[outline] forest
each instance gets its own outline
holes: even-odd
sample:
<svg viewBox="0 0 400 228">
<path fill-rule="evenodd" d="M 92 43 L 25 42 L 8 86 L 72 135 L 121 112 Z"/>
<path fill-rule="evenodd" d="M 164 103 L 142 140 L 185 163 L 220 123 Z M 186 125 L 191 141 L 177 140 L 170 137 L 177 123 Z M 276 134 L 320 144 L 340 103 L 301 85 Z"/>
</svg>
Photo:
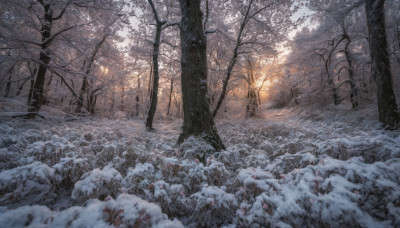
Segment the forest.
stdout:
<svg viewBox="0 0 400 228">
<path fill-rule="evenodd" d="M 0 227 L 244 227 L 400 227 L 400 0 L 0 0 Z"/>
</svg>

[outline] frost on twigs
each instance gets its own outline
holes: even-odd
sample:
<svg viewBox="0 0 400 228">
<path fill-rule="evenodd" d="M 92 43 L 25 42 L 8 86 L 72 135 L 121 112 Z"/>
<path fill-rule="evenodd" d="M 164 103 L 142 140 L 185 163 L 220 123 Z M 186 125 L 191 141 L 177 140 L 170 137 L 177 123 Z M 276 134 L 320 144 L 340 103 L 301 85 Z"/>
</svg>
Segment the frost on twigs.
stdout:
<svg viewBox="0 0 400 228">
<path fill-rule="evenodd" d="M 322 160 L 318 165 L 292 171 L 278 182 L 273 178 L 276 187 L 265 185 L 265 191 L 257 196 L 251 208 L 245 213 L 238 213 L 240 223 L 245 226 L 256 224 L 271 226 L 280 222 L 290 225 L 296 224 L 302 227 L 323 226 L 337 227 L 342 226 L 352 226 L 371 227 L 386 226 L 390 224 L 397 226 L 400 222 L 398 209 L 399 203 L 399 191 L 394 186 L 399 186 L 400 180 L 394 168 L 383 163 L 374 165 L 366 165 L 359 157 L 346 161 L 341 161 L 329 158 Z M 247 185 L 256 183 L 247 177 Z M 393 218 L 391 222 L 381 218 Z"/>
<path fill-rule="evenodd" d="M 0 214 L 0 224 L 5 227 L 23 227 L 27 226 L 32 227 L 111 227 L 154 227 L 179 228 L 184 226 L 177 219 L 169 220 L 167 215 L 163 214 L 161 210 L 156 204 L 150 203 L 133 195 L 122 194 L 115 200 L 110 197 L 107 201 L 92 200 L 86 207 L 73 207 L 59 212 L 51 211 L 47 208 L 43 206 L 25 206 Z"/>
<path fill-rule="evenodd" d="M 154 166 L 148 163 L 143 164 L 141 163 L 137 163 L 134 169 L 130 167 L 128 172 L 125 178 L 125 181 L 130 192 L 137 194 L 141 193 L 142 191 L 150 188 L 151 184 L 154 179 Z"/>
<path fill-rule="evenodd" d="M 57 197 L 54 190 L 61 179 L 61 176 L 55 174 L 55 170 L 47 165 L 37 161 L 27 165 L 4 171 L 0 173 L 0 204 L 5 205 L 11 203 L 16 203 L 17 205 L 21 205 L 34 203 L 41 204 L 48 204 L 53 202 Z"/>
<path fill-rule="evenodd" d="M 196 226 L 206 227 L 226 225 L 232 222 L 234 218 L 234 212 L 238 205 L 238 201 L 233 194 L 227 193 L 225 191 L 225 187 L 220 188 L 215 186 L 204 186 L 200 191 L 192 195 L 191 197 L 194 201 L 193 204 L 194 210 L 192 216 L 190 217 L 190 221 L 198 225 Z"/>
<path fill-rule="evenodd" d="M 215 149 L 207 142 L 203 139 L 196 137 L 192 136 L 188 138 L 180 145 L 179 150 L 180 153 L 184 155 L 182 156 L 187 159 L 194 159 L 196 158 L 201 162 L 205 163 L 206 158 L 208 157 L 215 152 Z"/>
<path fill-rule="evenodd" d="M 83 202 L 90 198 L 104 198 L 109 195 L 116 196 L 119 192 L 122 185 L 123 180 L 121 175 L 118 171 L 113 168 L 107 166 L 102 169 L 97 168 L 87 173 L 82 176 L 81 180 L 75 183 L 75 187 L 72 193 L 72 199 L 77 200 L 75 201 Z"/>
<path fill-rule="evenodd" d="M 58 162 L 60 158 L 64 157 L 66 153 L 76 148 L 73 144 L 72 144 L 65 138 L 55 135 L 48 141 L 39 141 L 27 146 L 26 150 L 28 156 L 32 156 L 36 159 L 51 166 Z"/>
<path fill-rule="evenodd" d="M 84 174 L 90 171 L 94 168 L 92 164 L 89 159 L 85 158 L 71 157 L 64 157 L 55 165 L 53 167 L 59 175 L 63 177 L 63 180 L 64 184 L 71 183 L 72 183 L 72 186 L 62 186 L 65 187 L 73 187 L 73 183 L 75 183 L 80 180 L 83 174 Z"/>
</svg>

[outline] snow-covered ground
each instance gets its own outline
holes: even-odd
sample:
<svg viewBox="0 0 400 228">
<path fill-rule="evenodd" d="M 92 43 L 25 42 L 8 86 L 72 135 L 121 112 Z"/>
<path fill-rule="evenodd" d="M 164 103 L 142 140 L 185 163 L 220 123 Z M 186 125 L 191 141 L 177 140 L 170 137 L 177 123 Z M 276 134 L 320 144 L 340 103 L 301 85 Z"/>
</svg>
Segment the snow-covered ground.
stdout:
<svg viewBox="0 0 400 228">
<path fill-rule="evenodd" d="M 192 137 L 178 147 L 176 143 L 182 121 L 156 121 L 156 132 L 146 132 L 143 120 L 86 118 L 78 119 L 67 117 L 62 112 L 48 108 L 43 111 L 44 119 L 27 120 L 9 117 L 18 111 L 4 106 L 7 101 L 1 100 L 3 109 L 0 115 L 0 227 L 7 227 L 221 227 L 400 227 L 400 131 L 386 131 L 375 121 L 376 115 L 371 107 L 354 112 L 343 107 L 311 107 L 268 111 L 263 118 L 248 120 L 233 119 L 216 121 L 219 132 L 227 147 L 226 151 L 214 153 L 212 147 Z"/>
</svg>

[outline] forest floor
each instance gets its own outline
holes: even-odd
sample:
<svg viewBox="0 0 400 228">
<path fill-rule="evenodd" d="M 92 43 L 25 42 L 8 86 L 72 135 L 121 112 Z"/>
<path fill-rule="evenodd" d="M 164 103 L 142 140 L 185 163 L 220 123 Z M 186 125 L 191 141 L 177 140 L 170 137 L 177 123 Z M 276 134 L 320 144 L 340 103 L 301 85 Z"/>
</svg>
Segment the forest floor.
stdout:
<svg viewBox="0 0 400 228">
<path fill-rule="evenodd" d="M 218 130 L 227 148 L 223 151 L 214 153 L 213 149 L 201 140 L 190 138 L 181 145 L 176 145 L 182 120 L 156 120 L 154 133 L 146 131 L 142 120 L 92 118 L 73 118 L 58 110 L 44 107 L 43 118 L 31 120 L 10 117 L 21 111 L 17 102 L 2 98 L 0 102 L 0 226 L 9 227 L 242 227 L 400 227 L 400 131 L 385 131 L 376 120 L 376 110 L 367 106 L 355 112 L 343 106 L 314 106 L 266 110 L 263 117 L 246 120 L 242 119 L 216 120 Z M 213 155 L 204 160 L 196 155 L 200 153 Z"/>
</svg>

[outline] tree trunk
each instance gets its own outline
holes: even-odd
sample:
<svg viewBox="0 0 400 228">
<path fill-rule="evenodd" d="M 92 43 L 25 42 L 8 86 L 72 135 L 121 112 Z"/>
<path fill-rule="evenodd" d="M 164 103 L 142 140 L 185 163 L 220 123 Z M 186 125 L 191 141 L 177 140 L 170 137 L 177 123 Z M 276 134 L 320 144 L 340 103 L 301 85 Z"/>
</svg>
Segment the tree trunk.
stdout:
<svg viewBox="0 0 400 228">
<path fill-rule="evenodd" d="M 327 74 L 329 87 L 332 89 L 334 104 L 335 105 L 339 105 L 340 103 L 340 101 L 339 96 L 338 96 L 336 87 L 332 77 L 329 71 L 329 60 L 326 60 L 325 63 L 325 69 Z"/>
<path fill-rule="evenodd" d="M 82 85 L 80 91 L 79 96 L 77 101 L 77 105 L 75 111 L 77 114 L 81 113 L 83 105 L 84 95 L 87 89 L 88 79 L 87 81 L 87 76 L 90 72 L 90 69 L 88 68 L 86 68 L 86 71 L 84 76 L 83 77 Z M 81 69 L 83 71 L 85 68 L 86 62 L 84 59 Z"/>
<path fill-rule="evenodd" d="M 124 106 L 125 89 L 125 84 L 122 83 L 121 87 L 122 86 L 121 100 L 120 111 L 124 111 L 125 107 Z"/>
<path fill-rule="evenodd" d="M 31 71 L 30 86 L 28 97 L 28 101 L 27 105 L 29 106 L 31 102 L 34 86 L 35 76 L 37 72 L 37 68 L 35 67 L 33 71 L 32 73 Z"/>
<path fill-rule="evenodd" d="M 353 109 L 356 109 L 358 107 L 358 103 L 357 99 L 358 95 L 358 91 L 356 87 L 356 84 L 354 78 L 354 73 L 353 62 L 350 55 L 350 49 L 349 47 L 351 43 L 351 39 L 346 30 L 345 29 L 344 25 L 342 25 L 343 36 L 346 40 L 345 49 L 344 51 L 348 66 L 347 70 L 349 75 L 349 82 L 351 91 L 350 94 L 350 99 L 352 106 Z"/>
<path fill-rule="evenodd" d="M 115 91 L 113 87 L 111 88 L 112 90 L 111 99 L 110 114 L 112 118 L 114 115 L 115 98 Z"/>
<path fill-rule="evenodd" d="M 140 106 L 139 101 L 140 100 L 139 95 L 136 95 L 136 100 L 135 98 L 136 102 L 135 107 L 136 105 L 135 109 L 136 108 L 135 116 L 138 117 L 139 115 Z"/>
<path fill-rule="evenodd" d="M 11 89 L 11 84 L 12 70 L 9 72 L 9 76 L 6 84 L 5 94 L 4 97 L 8 97 Z"/>
<path fill-rule="evenodd" d="M 49 3 L 43 5 L 44 11 L 44 20 L 41 31 L 42 37 L 42 42 L 40 55 L 39 60 L 40 65 L 39 66 L 35 82 L 33 88 L 32 95 L 32 99 L 29 106 L 28 110 L 29 114 L 28 113 L 28 118 L 34 118 L 41 107 L 43 94 L 43 89 L 45 81 L 46 71 L 47 73 L 47 67 L 50 61 L 50 53 L 48 49 L 48 44 L 45 42 L 50 38 L 52 29 L 53 19 L 53 11 L 50 7 Z"/>
<path fill-rule="evenodd" d="M 140 96 L 138 95 L 141 95 L 141 91 L 140 86 L 141 86 L 140 75 L 138 75 L 137 85 L 137 89 L 138 93 L 136 96 L 135 101 L 136 101 L 135 106 L 136 110 L 135 112 L 135 116 L 138 117 L 140 113 Z"/>
<path fill-rule="evenodd" d="M 248 118 L 255 117 L 257 112 L 258 106 L 257 99 L 257 95 L 255 85 L 255 80 L 253 72 L 253 67 L 250 59 L 248 59 L 249 68 L 248 77 L 248 90 L 247 99 L 248 104 L 246 106 L 246 118 Z"/>
<path fill-rule="evenodd" d="M 253 86 L 249 86 L 248 97 L 247 95 L 248 100 L 248 104 L 246 106 L 246 118 L 251 118 L 256 116 L 257 112 L 258 105 L 257 101 L 257 97 L 256 92 Z"/>
<path fill-rule="evenodd" d="M 99 94 L 95 94 L 96 90 L 92 92 L 91 92 L 88 98 L 87 103 L 87 109 L 92 115 L 94 114 L 94 110 L 97 100 L 97 95 Z"/>
<path fill-rule="evenodd" d="M 151 101 L 152 88 L 151 84 L 152 86 L 153 74 L 153 64 L 151 60 L 150 61 L 150 69 L 149 80 L 148 89 L 148 93 L 147 95 L 150 101 L 149 100 L 149 105 Z"/>
<path fill-rule="evenodd" d="M 26 79 L 22 82 L 21 86 L 19 86 L 17 93 L 16 91 L 16 96 L 19 96 L 24 86 L 29 79 L 30 78 Z"/>
<path fill-rule="evenodd" d="M 207 45 L 202 26 L 202 13 L 200 9 L 200 0 L 179 0 L 182 15 L 180 28 L 181 48 L 182 53 L 181 62 L 182 73 L 181 74 L 181 81 L 183 101 L 184 119 L 181 133 L 177 143 L 181 143 L 191 135 L 200 136 L 218 151 L 225 148 L 219 136 L 215 126 L 213 117 L 210 111 L 207 96 L 207 62 L 206 49 Z"/>
<path fill-rule="evenodd" d="M 53 74 L 51 74 L 50 78 L 47 84 L 44 86 L 42 98 L 42 105 L 49 105 L 50 101 L 49 97 L 48 99 L 48 94 L 49 88 L 51 84 L 53 78 Z"/>
<path fill-rule="evenodd" d="M 77 106 L 75 110 L 76 113 L 81 113 L 83 105 L 84 94 L 86 90 L 87 84 L 87 75 L 84 75 L 82 85 L 80 91 L 79 97 L 77 102 Z"/>
<path fill-rule="evenodd" d="M 384 6 L 385 0 L 367 0 L 365 4 L 367 17 L 367 22 L 369 33 L 369 40 L 372 63 L 373 75 L 376 84 L 378 101 L 379 121 L 391 128 L 398 126 L 400 123 L 400 116 L 393 88 L 393 84 L 390 63 L 387 46 L 385 23 Z"/>
<path fill-rule="evenodd" d="M 93 116 L 95 113 L 95 109 L 94 109 L 97 102 L 97 98 L 98 94 L 97 93 L 94 97 L 94 99 L 91 105 L 90 112 Z"/>
<path fill-rule="evenodd" d="M 159 78 L 159 67 L 158 60 L 160 45 L 162 26 L 166 23 L 165 21 L 161 21 L 158 17 L 157 12 L 152 1 L 153 0 L 148 0 L 149 4 L 151 5 L 156 22 L 156 33 L 153 45 L 153 54 L 152 58 L 153 62 L 153 86 L 151 92 L 151 96 L 150 105 L 147 118 L 146 121 L 146 127 L 149 131 L 153 129 L 152 125 L 154 116 L 156 110 L 158 98 Z"/>
<path fill-rule="evenodd" d="M 170 110 L 172 98 L 173 88 L 173 77 L 171 77 L 170 90 L 168 105 L 167 110 L 167 116 L 171 115 L 170 114 Z"/>
</svg>

